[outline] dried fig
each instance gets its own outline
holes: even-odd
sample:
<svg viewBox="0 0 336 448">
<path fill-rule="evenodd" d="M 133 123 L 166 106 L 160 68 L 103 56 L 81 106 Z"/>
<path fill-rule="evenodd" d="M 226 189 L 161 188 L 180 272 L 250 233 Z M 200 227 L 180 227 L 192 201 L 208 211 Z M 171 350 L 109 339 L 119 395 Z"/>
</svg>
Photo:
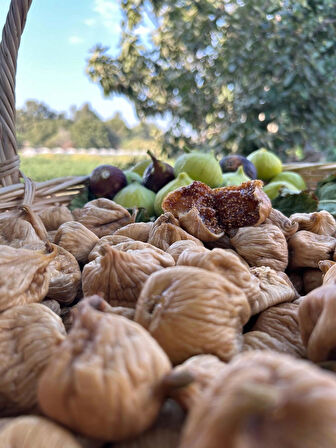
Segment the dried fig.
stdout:
<svg viewBox="0 0 336 448">
<path fill-rule="evenodd" d="M 203 395 L 204 391 L 222 369 L 226 367 L 226 364 L 222 362 L 219 358 L 213 355 L 205 354 L 207 355 L 197 355 L 190 358 L 183 363 L 177 366 L 173 370 L 173 372 L 191 374 L 194 380 L 191 384 L 181 388 L 178 388 L 171 393 L 172 397 L 185 409 L 189 410 L 196 405 L 197 401 L 201 400 Z"/>
<path fill-rule="evenodd" d="M 99 238 L 82 224 L 76 221 L 73 221 L 62 224 L 59 228 L 55 236 L 54 241 L 55 243 L 69 252 L 75 257 L 78 262 L 83 264 L 87 263 L 89 254 L 95 245 L 99 240 Z"/>
<path fill-rule="evenodd" d="M 44 418 L 37 416 L 23 416 L 10 420 L 0 431 L 0 445 L 5 448 L 83 448 L 82 446 L 69 431 L 58 425 Z"/>
<path fill-rule="evenodd" d="M 122 243 L 129 243 L 132 248 L 137 247 L 135 248 L 144 247 L 142 242 L 134 240 L 126 236 L 118 235 L 113 234 L 100 238 L 96 244 L 93 248 L 88 257 L 88 261 L 92 261 L 98 257 L 104 255 L 105 251 L 104 247 L 107 245 L 111 246 L 115 246 Z M 148 246 L 156 250 L 154 246 Z"/>
<path fill-rule="evenodd" d="M 177 266 L 172 268 L 168 268 L 152 274 L 143 287 L 136 306 L 135 321 L 143 325 L 158 342 L 166 352 L 174 364 L 181 363 L 191 356 L 199 354 L 213 354 L 225 361 L 230 359 L 241 350 L 242 342 L 242 327 L 250 317 L 250 307 L 243 291 L 218 274 L 196 267 Z"/>
<path fill-rule="evenodd" d="M 336 236 L 336 222 L 333 216 L 327 211 L 323 210 L 323 211 L 311 213 L 298 213 L 291 215 L 290 219 L 298 224 L 300 230 L 304 230 L 312 232 L 317 234 L 331 236 Z"/>
<path fill-rule="evenodd" d="M 95 297 L 81 302 L 75 313 L 75 320 L 70 332 L 53 357 L 44 372 L 39 382 L 38 391 L 39 404 L 46 415 L 57 421 L 86 436 L 103 440 L 118 441 L 134 437 L 146 430 L 154 421 L 163 402 L 165 390 L 162 385 L 164 377 L 171 371 L 171 365 L 166 355 L 156 342 L 141 326 L 123 317 L 99 311 L 104 303 L 102 299 Z"/>
<path fill-rule="evenodd" d="M 149 234 L 154 223 L 150 222 L 138 222 L 136 223 L 132 223 L 125 226 L 115 231 L 114 234 L 115 236 L 118 235 L 127 237 L 138 241 L 147 242 L 149 237 Z"/>
<path fill-rule="evenodd" d="M 295 221 L 294 221 L 283 214 L 278 210 L 272 208 L 269 216 L 266 222 L 274 225 L 278 227 L 283 233 L 286 239 L 290 238 L 293 234 L 297 232 L 299 228 L 299 224 Z"/>
<path fill-rule="evenodd" d="M 334 418 L 336 407 L 336 381 L 334 375 L 325 372 L 306 361 L 294 359 L 288 355 L 263 351 L 255 351 L 242 354 L 236 358 L 224 369 L 219 374 L 206 390 L 202 400 L 189 413 L 182 435 L 182 439 L 179 448 L 234 448 L 238 447 L 261 448 L 314 448 L 319 447 L 330 448 L 335 445 L 336 433 Z"/>
<path fill-rule="evenodd" d="M 47 294 L 47 298 L 56 300 L 62 304 L 70 304 L 76 298 L 79 288 L 81 280 L 81 272 L 78 263 L 73 255 L 62 247 L 56 246 L 56 256 L 50 263 L 48 267 L 48 271 L 50 279 L 49 288 Z"/>
<path fill-rule="evenodd" d="M 101 245 L 100 250 L 101 255 L 96 257 L 93 261 L 85 265 L 83 271 L 82 284 L 84 296 L 97 294 L 104 298 L 107 302 L 114 306 L 125 306 L 134 308 L 142 287 L 149 276 L 154 272 L 170 266 L 176 265 L 173 258 L 168 254 L 146 243 L 138 242 L 133 241 L 129 243 L 121 243 L 115 246 Z"/>
<path fill-rule="evenodd" d="M 188 233 L 180 227 L 178 222 L 171 213 L 165 213 L 158 218 L 154 223 L 150 231 L 148 239 L 148 243 L 149 243 L 165 251 L 171 246 L 174 242 L 182 240 L 191 240 L 199 246 L 203 246 L 203 243 L 198 239 Z"/>
<path fill-rule="evenodd" d="M 305 269 L 303 272 L 303 278 L 304 294 L 307 294 L 314 289 L 317 288 L 322 285 L 322 276 L 323 276 L 322 272 L 318 269 Z"/>
<path fill-rule="evenodd" d="M 151 428 L 136 438 L 132 440 L 111 445 L 111 448 L 177 448 L 183 423 L 185 418 L 185 414 L 181 407 L 174 401 L 168 398 L 164 404 L 157 419 Z"/>
<path fill-rule="evenodd" d="M 320 235 L 307 231 L 302 230 L 293 235 L 288 242 L 290 268 L 293 269 L 302 267 L 317 268 L 319 261 L 324 260 L 332 259 L 336 244 L 336 239 L 330 236 Z"/>
<path fill-rule="evenodd" d="M 336 341 L 335 330 L 336 302 L 336 286 L 333 284 L 328 284 L 320 287 L 312 291 L 304 297 L 299 306 L 299 323 L 303 342 L 307 349 L 308 358 L 315 362 L 336 359 Z"/>
<path fill-rule="evenodd" d="M 259 292 L 253 296 L 254 295 L 249 295 L 249 299 L 252 315 L 257 314 L 274 305 L 284 302 L 290 302 L 297 298 L 297 293 L 294 287 L 288 278 L 284 273 L 277 272 L 268 267 L 257 267 L 250 269 L 251 274 L 256 278 L 259 284 Z"/>
<path fill-rule="evenodd" d="M 73 221 L 74 219 L 72 214 L 70 210 L 65 206 L 52 206 L 54 207 L 49 207 L 39 212 L 38 214 L 42 221 L 47 231 L 51 231 L 56 230 L 63 224 L 69 221 Z"/>
<path fill-rule="evenodd" d="M 180 255 L 176 265 L 201 267 L 200 268 L 206 269 L 212 272 L 216 272 L 239 288 L 243 290 L 250 304 L 253 303 L 260 294 L 259 282 L 255 276 L 251 274 L 247 266 L 246 266 L 240 261 L 239 256 L 230 250 L 218 249 L 209 250 L 203 247 L 188 248 Z"/>
<path fill-rule="evenodd" d="M 248 351 L 263 350 L 280 352 L 281 353 L 288 353 L 288 347 L 282 342 L 269 334 L 262 331 L 251 331 L 243 334 L 244 342 L 242 352 Z"/>
<path fill-rule="evenodd" d="M 58 344 L 65 339 L 65 330 L 61 318 L 45 306 L 36 303 L 27 305 L 16 306 L 0 314 L 0 351 L 1 355 L 0 374 L 0 416 L 8 416 L 32 410 L 37 405 L 37 383 L 40 376 Z"/>
<path fill-rule="evenodd" d="M 99 198 L 101 199 L 96 199 L 87 203 L 83 208 L 74 210 L 73 214 L 76 220 L 81 223 L 99 237 L 111 234 L 118 229 L 126 225 L 131 223 L 133 219 L 129 212 L 125 208 L 110 200 L 105 198 Z"/>
<path fill-rule="evenodd" d="M 0 216 L 0 245 L 5 245 L 10 246 L 14 248 L 22 248 L 26 246 L 33 248 L 31 249 L 43 250 L 45 246 L 43 242 L 36 233 L 31 223 L 24 219 L 18 214 L 8 214 L 4 213 L 3 216 Z"/>
<path fill-rule="evenodd" d="M 14 306 L 19 305 L 42 301 L 47 293 L 49 285 L 49 275 L 47 271 L 48 266 L 56 255 L 56 250 L 54 247 L 53 252 L 47 254 L 36 251 L 32 251 L 24 249 L 17 249 L 7 246 L 2 246 L 0 254 L 0 312 Z"/>
<path fill-rule="evenodd" d="M 288 252 L 286 240 L 281 230 L 276 226 L 269 224 L 264 224 L 264 225 L 253 227 L 243 227 L 237 230 L 234 236 L 231 237 L 230 241 L 235 250 L 248 262 L 250 266 L 267 266 L 277 271 L 283 271 L 286 269 L 288 262 Z"/>
<path fill-rule="evenodd" d="M 56 314 L 59 316 L 61 315 L 61 309 L 60 305 L 56 300 L 50 299 L 46 299 L 42 301 L 41 304 L 46 306 L 50 309 Z"/>
<path fill-rule="evenodd" d="M 258 318 L 252 329 L 254 331 L 260 331 L 268 334 L 280 342 L 285 349 L 285 352 L 292 355 L 292 356 L 301 358 L 306 356 L 306 351 L 301 338 L 298 315 L 299 307 L 299 303 L 282 303 L 282 304 L 270 307 L 261 313 Z"/>
<path fill-rule="evenodd" d="M 170 246 L 169 247 L 166 251 L 169 255 L 170 254 L 174 259 L 176 263 L 179 257 L 183 252 L 185 250 L 189 248 L 194 248 L 200 246 L 198 244 L 191 240 L 179 240 L 181 241 L 177 241 Z"/>
</svg>

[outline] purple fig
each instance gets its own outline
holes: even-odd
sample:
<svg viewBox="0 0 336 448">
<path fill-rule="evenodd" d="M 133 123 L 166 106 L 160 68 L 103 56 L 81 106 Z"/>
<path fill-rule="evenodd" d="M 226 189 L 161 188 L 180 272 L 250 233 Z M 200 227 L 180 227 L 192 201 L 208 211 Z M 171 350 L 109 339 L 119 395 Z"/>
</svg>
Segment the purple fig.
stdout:
<svg viewBox="0 0 336 448">
<path fill-rule="evenodd" d="M 174 171 L 173 167 L 168 164 L 157 159 L 151 152 L 152 151 L 147 151 L 147 154 L 152 158 L 152 162 L 146 169 L 143 175 L 143 185 L 147 188 L 155 192 L 155 193 L 159 191 L 164 186 L 175 178 Z"/>
<path fill-rule="evenodd" d="M 229 155 L 222 158 L 219 162 L 223 173 L 234 172 L 240 167 L 238 166 L 243 166 L 244 172 L 250 179 L 257 179 L 257 172 L 255 167 L 253 163 L 246 158 L 240 155 Z"/>
<path fill-rule="evenodd" d="M 100 165 L 93 170 L 90 176 L 90 189 L 92 193 L 98 197 L 104 197 L 110 199 L 112 199 L 121 189 L 127 185 L 127 180 L 125 175 L 122 170 L 114 166 L 110 165 Z"/>
</svg>

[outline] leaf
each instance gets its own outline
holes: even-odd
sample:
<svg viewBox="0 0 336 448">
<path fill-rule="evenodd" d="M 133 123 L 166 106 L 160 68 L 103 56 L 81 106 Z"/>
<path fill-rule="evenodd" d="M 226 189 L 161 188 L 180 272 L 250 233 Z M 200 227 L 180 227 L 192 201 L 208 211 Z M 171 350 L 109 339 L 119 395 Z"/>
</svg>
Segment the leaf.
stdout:
<svg viewBox="0 0 336 448">
<path fill-rule="evenodd" d="M 321 200 L 319 203 L 318 207 L 318 211 L 325 210 L 327 211 L 335 217 L 336 217 L 336 200 L 329 199 L 327 200 Z"/>
<path fill-rule="evenodd" d="M 330 175 L 325 179 L 319 182 L 317 186 L 316 193 L 317 197 L 321 200 L 334 199 L 336 196 L 336 175 Z"/>
<path fill-rule="evenodd" d="M 280 195 L 272 201 L 272 207 L 280 211 L 285 215 L 289 217 L 292 213 L 310 213 L 316 211 L 318 208 L 318 198 L 313 193 L 305 191 L 298 193 L 289 192 L 289 190 L 283 189 L 280 193 Z"/>
</svg>

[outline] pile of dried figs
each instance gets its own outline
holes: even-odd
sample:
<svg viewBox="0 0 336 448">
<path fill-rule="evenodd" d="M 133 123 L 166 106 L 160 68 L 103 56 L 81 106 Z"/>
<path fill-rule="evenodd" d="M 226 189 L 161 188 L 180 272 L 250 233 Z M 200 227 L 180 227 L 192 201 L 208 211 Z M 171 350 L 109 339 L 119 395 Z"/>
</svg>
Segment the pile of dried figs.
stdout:
<svg viewBox="0 0 336 448">
<path fill-rule="evenodd" d="M 163 214 L 153 222 L 135 222 L 136 215 L 110 199 L 99 198 L 72 212 L 64 206 L 53 206 L 35 214 L 30 207 L 0 214 L 0 446 L 8 448 L 288 448 L 335 448 L 336 438 L 336 221 L 327 211 L 295 214 L 288 218 L 273 208 L 259 180 L 240 185 L 213 189 L 198 181 L 169 193 L 162 202 Z"/>
</svg>

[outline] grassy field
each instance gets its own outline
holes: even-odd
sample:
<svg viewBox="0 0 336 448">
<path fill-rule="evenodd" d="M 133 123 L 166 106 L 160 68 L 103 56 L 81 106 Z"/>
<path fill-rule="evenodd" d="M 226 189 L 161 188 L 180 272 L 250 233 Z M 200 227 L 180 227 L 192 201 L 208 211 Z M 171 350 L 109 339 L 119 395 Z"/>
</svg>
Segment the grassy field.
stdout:
<svg viewBox="0 0 336 448">
<path fill-rule="evenodd" d="M 50 154 L 46 155 L 41 155 L 33 157 L 21 157 L 21 169 L 25 175 L 36 181 L 42 181 L 60 177 L 71 176 L 80 176 L 89 174 L 96 166 L 103 164 L 110 164 L 125 169 L 135 164 L 140 158 L 125 156 L 105 156 L 83 155 L 55 155 Z"/>
</svg>

